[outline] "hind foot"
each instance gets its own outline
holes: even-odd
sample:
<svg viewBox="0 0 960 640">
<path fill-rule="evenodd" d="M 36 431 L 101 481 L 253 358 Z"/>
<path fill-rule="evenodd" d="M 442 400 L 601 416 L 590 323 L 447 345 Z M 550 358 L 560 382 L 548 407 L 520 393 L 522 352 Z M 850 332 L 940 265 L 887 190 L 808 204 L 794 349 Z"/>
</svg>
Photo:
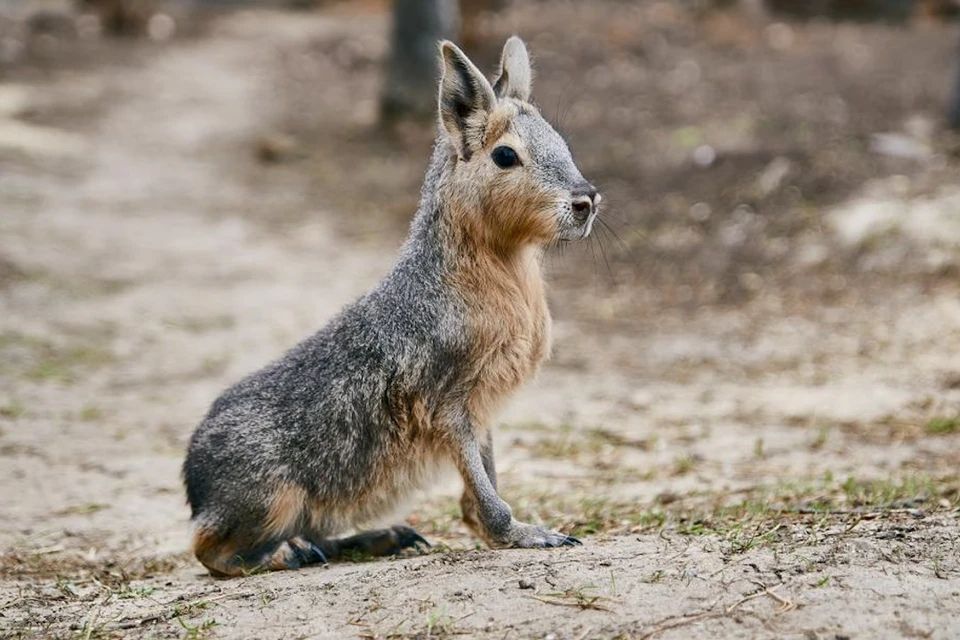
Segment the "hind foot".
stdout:
<svg viewBox="0 0 960 640">
<path fill-rule="evenodd" d="M 346 559 L 355 558 L 359 556 L 370 556 L 374 557 L 396 555 L 406 549 L 413 549 L 430 548 L 431 544 L 412 528 L 404 525 L 395 525 L 390 528 L 363 532 L 346 538 L 328 541 L 323 545 L 330 555 Z"/>
<path fill-rule="evenodd" d="M 284 543 L 292 553 L 285 554 L 279 561 L 283 566 L 278 568 L 287 569 L 295 569 L 314 564 L 327 564 L 328 560 L 326 554 L 314 543 L 304 538 L 296 537 L 288 540 Z M 278 550 L 278 554 L 283 548 L 283 543 Z"/>
<path fill-rule="evenodd" d="M 294 537 L 286 540 L 272 541 L 245 547 L 230 540 L 220 540 L 201 536 L 195 546 L 195 551 L 198 558 L 214 577 L 233 577 L 249 575 L 265 571 L 296 569 L 313 564 L 326 564 L 327 555 L 315 544 L 301 537 Z"/>
<path fill-rule="evenodd" d="M 245 565 L 244 574 L 256 573 L 262 571 L 296 570 L 314 564 L 328 564 L 327 556 L 316 544 L 301 537 L 294 537 L 277 544 L 275 550 L 271 553 L 262 555 L 259 559 L 254 558 L 254 563 L 245 562 L 243 557 L 236 558 Z"/>
</svg>

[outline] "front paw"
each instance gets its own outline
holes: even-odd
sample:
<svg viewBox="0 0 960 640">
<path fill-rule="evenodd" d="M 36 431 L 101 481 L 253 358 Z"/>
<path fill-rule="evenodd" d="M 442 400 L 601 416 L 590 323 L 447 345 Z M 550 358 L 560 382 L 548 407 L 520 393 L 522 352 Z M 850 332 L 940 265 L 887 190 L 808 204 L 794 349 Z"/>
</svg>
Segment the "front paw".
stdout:
<svg viewBox="0 0 960 640">
<path fill-rule="evenodd" d="M 516 548 L 545 548 L 582 545 L 581 541 L 574 537 L 529 524 L 513 522 L 504 546 Z"/>
</svg>

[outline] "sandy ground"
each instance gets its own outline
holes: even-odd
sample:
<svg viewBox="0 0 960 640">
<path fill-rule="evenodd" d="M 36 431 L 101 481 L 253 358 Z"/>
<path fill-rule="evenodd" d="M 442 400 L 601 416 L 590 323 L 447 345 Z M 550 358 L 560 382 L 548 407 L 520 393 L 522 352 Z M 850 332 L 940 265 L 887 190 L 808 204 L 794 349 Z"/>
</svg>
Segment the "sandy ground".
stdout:
<svg viewBox="0 0 960 640">
<path fill-rule="evenodd" d="M 825 210 L 838 244 L 862 242 L 867 231 L 891 235 L 940 255 L 938 277 L 924 277 L 876 280 L 854 273 L 821 273 L 829 293 L 808 304 L 775 289 L 735 306 L 666 304 L 654 289 L 597 269 L 596 257 L 583 250 L 550 267 L 558 283 L 550 295 L 557 317 L 555 358 L 506 411 L 497 438 L 504 492 L 519 514 L 581 535 L 584 547 L 557 551 L 490 551 L 479 547 L 456 519 L 457 479 L 446 478 L 403 514 L 436 544 L 431 554 L 218 581 L 207 577 L 187 552 L 188 526 L 179 470 L 189 433 L 221 388 L 279 354 L 372 284 L 388 268 L 400 237 L 378 218 L 345 222 L 334 195 L 316 187 L 318 166 L 349 173 L 329 157 L 265 167 L 254 152 L 291 108 L 273 77 L 306 49 L 336 50 L 355 63 L 343 35 L 374 32 L 372 48 L 383 51 L 382 17 L 257 12 L 215 18 L 203 35 L 162 46 L 137 45 L 113 64 L 82 64 L 0 85 L 0 549 L 0 635 L 7 637 L 339 638 L 344 637 L 624 638 L 751 637 L 804 638 L 957 637 L 960 633 L 960 420 L 960 296 L 948 263 L 956 248 L 956 192 L 948 186 L 917 194 L 875 186 Z M 353 133 L 371 127 L 376 114 L 375 74 L 355 79 L 366 101 L 313 116 Z M 418 148 L 411 175 L 427 162 L 420 133 L 392 145 L 390 157 Z M 384 170 L 384 191 L 408 205 L 416 190 Z M 892 207 L 917 213 L 903 229 L 882 212 Z M 823 250 L 823 236 L 798 248 L 800 256 Z"/>
</svg>

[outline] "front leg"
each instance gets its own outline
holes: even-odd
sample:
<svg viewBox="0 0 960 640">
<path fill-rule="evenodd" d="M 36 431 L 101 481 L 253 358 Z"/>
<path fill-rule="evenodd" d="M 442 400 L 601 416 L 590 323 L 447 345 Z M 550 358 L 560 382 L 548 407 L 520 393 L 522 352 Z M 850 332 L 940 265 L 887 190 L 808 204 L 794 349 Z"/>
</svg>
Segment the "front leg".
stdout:
<svg viewBox="0 0 960 640">
<path fill-rule="evenodd" d="M 569 546 L 581 543 L 576 538 L 529 524 L 519 522 L 514 519 L 509 505 L 501 499 L 496 490 L 496 474 L 493 461 L 492 439 L 489 435 L 485 444 L 481 446 L 471 428 L 459 429 L 457 464 L 464 482 L 464 492 L 461 502 L 465 522 L 492 547 L 516 547 L 523 548 Z"/>
<path fill-rule="evenodd" d="M 483 528 L 480 523 L 476 500 L 474 498 L 474 492 L 468 489 L 465 481 L 465 487 L 460 501 L 462 517 L 465 523 L 479 538 L 486 539 Z M 480 454 L 485 473 L 494 491 L 497 491 L 497 477 L 494 459 L 492 431 L 488 430 L 486 440 L 480 444 Z"/>
</svg>

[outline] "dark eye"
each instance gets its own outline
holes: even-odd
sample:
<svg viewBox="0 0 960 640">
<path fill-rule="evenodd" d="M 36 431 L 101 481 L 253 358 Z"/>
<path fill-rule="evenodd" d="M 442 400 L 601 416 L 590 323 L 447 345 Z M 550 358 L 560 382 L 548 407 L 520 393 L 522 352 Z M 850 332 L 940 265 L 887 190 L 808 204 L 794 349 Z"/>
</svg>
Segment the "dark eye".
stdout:
<svg viewBox="0 0 960 640">
<path fill-rule="evenodd" d="M 492 152 L 491 157 L 494 163 L 499 167 L 503 169 L 507 169 L 516 166 L 520 164 L 518 155 L 512 148 L 505 146 L 497 146 Z"/>
</svg>

